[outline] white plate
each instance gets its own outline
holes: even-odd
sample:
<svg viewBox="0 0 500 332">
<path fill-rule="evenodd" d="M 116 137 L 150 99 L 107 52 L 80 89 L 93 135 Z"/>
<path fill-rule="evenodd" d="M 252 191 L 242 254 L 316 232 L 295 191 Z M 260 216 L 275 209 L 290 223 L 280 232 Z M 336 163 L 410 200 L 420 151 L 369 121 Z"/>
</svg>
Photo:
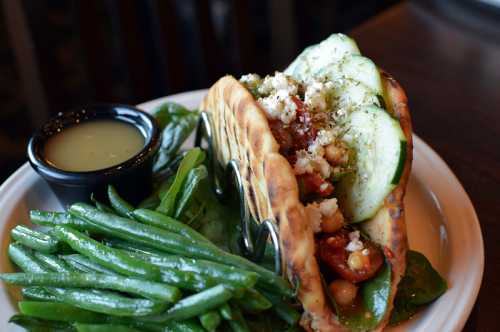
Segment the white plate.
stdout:
<svg viewBox="0 0 500 332">
<path fill-rule="evenodd" d="M 397 327 L 387 329 L 392 332 L 411 331 L 427 332 L 434 331 L 461 331 L 475 302 L 482 279 L 484 260 L 483 243 L 479 223 L 470 200 L 456 177 L 438 155 L 418 137 L 414 135 L 414 159 L 413 168 L 405 200 L 410 247 L 425 254 L 432 263 L 447 280 L 450 288 L 443 296 L 411 320 Z M 2 272 L 12 271 L 12 267 L 5 252 L 9 242 L 9 230 L 18 223 L 28 223 L 28 213 L 30 209 L 61 210 L 60 205 L 50 189 L 26 163 L 12 175 L 0 188 L 0 234 L 2 234 L 0 268 Z M 9 317 L 15 313 L 15 294 L 8 287 L 0 287 L 0 331 L 22 331 L 7 323 Z M 190 108 L 197 107 L 206 90 L 199 90 L 159 99 L 139 105 L 143 110 L 150 110 L 166 100 L 176 101 Z"/>
</svg>

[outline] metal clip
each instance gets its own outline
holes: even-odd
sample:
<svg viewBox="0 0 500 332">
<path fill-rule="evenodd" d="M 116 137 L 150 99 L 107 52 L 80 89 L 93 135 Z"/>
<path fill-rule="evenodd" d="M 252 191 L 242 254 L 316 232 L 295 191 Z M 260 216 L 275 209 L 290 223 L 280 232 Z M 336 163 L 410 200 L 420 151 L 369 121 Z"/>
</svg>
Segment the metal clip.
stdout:
<svg viewBox="0 0 500 332">
<path fill-rule="evenodd" d="M 205 138 L 207 145 L 206 149 L 209 169 L 215 194 L 221 203 L 227 203 L 233 182 L 239 194 L 240 216 L 242 231 L 242 243 L 243 251 L 248 258 L 255 262 L 262 262 L 269 237 L 270 237 L 275 253 L 274 262 L 276 274 L 282 275 L 281 250 L 279 243 L 278 230 L 275 224 L 269 218 L 257 224 L 252 218 L 247 205 L 243 181 L 239 167 L 239 162 L 234 159 L 230 160 L 223 170 L 215 157 L 213 135 L 209 114 L 205 112 L 201 112 L 197 127 L 195 141 L 195 146 L 202 147 L 202 140 Z M 220 175 L 224 175 L 222 180 Z"/>
</svg>

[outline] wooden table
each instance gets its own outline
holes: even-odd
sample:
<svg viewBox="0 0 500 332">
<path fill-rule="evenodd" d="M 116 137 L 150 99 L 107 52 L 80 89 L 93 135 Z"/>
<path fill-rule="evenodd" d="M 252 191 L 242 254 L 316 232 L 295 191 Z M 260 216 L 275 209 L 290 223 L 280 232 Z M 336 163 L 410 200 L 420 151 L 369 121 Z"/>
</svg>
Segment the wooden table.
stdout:
<svg viewBox="0 0 500 332">
<path fill-rule="evenodd" d="M 349 34 L 357 40 L 362 52 L 394 75 L 405 89 L 409 97 L 415 133 L 432 146 L 451 167 L 469 194 L 478 214 L 484 238 L 486 258 L 484 276 L 480 294 L 464 331 L 500 331 L 500 112 L 500 38 L 493 39 L 487 34 L 437 13 L 425 6 L 406 1 L 370 20 Z"/>
</svg>

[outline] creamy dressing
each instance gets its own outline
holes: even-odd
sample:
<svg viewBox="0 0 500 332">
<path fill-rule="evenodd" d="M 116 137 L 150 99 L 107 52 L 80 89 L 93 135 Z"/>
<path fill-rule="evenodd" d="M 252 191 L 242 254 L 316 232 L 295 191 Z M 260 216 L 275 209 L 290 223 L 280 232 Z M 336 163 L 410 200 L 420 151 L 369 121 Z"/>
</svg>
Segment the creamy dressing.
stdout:
<svg viewBox="0 0 500 332">
<path fill-rule="evenodd" d="M 50 138 L 46 143 L 44 149 L 44 157 L 47 162 L 57 168 L 67 171 L 93 171 L 115 166 L 129 159 L 135 155 L 144 147 L 145 141 L 144 137 L 139 130 L 135 127 L 122 121 L 114 120 L 97 120 L 93 121 L 85 122 L 64 129 L 59 133 Z"/>
</svg>

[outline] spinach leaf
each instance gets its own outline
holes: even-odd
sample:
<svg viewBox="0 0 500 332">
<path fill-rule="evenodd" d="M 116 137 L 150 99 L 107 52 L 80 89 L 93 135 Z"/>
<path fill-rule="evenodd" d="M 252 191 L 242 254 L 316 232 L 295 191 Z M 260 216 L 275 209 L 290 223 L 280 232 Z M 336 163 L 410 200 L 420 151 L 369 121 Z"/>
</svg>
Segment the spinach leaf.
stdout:
<svg viewBox="0 0 500 332">
<path fill-rule="evenodd" d="M 390 323 L 395 324 L 408 319 L 412 316 L 423 306 L 433 301 L 443 294 L 447 289 L 447 283 L 433 267 L 424 255 L 415 251 L 409 250 L 407 254 L 407 266 L 405 275 L 398 286 L 398 290 L 395 298 L 393 311 L 391 315 Z"/>
<path fill-rule="evenodd" d="M 156 156 L 156 168 L 153 164 L 153 168 L 158 170 L 153 174 L 153 181 L 160 182 L 165 179 L 175 174 L 178 168 L 181 161 L 185 155 L 186 151 L 178 151 L 178 153 L 167 156 L 168 155 L 163 155 L 160 151 Z M 169 157 L 167 159 L 161 159 Z"/>
<path fill-rule="evenodd" d="M 153 116 L 157 121 L 161 129 L 164 129 L 167 124 L 173 121 L 177 121 L 179 118 L 190 115 L 192 112 L 187 109 L 183 106 L 179 104 L 172 102 L 166 102 L 156 108 L 153 112 Z"/>
<path fill-rule="evenodd" d="M 175 180 L 176 174 L 173 174 L 165 180 L 161 182 L 157 190 L 157 194 L 159 198 L 160 202 L 165 196 Z"/>
<path fill-rule="evenodd" d="M 188 205 L 192 200 L 194 194 L 198 188 L 200 183 L 203 179 L 207 178 L 208 174 L 207 168 L 203 164 L 197 167 L 190 170 L 186 180 L 181 191 L 181 195 L 176 206 L 176 210 L 174 216 L 177 220 L 182 214 Z"/>
<path fill-rule="evenodd" d="M 228 204 L 221 204 L 214 194 L 210 179 L 205 177 L 201 182 L 195 196 L 196 202 L 203 202 L 205 206 L 202 215 L 197 217 L 195 222 L 198 230 L 201 233 L 212 242 L 224 250 L 235 253 L 237 253 L 233 244 L 233 233 L 241 234 L 239 208 Z M 239 247 L 239 243 L 235 246 Z"/>
<path fill-rule="evenodd" d="M 194 129 L 198 118 L 198 112 L 194 111 L 190 111 L 178 104 L 170 102 L 167 102 L 156 109 L 153 113 L 153 115 L 162 130 L 162 139 L 160 147 L 153 166 L 153 170 L 155 173 L 165 168 L 170 164 L 178 150 Z"/>
<path fill-rule="evenodd" d="M 160 200 L 158 196 L 158 192 L 154 192 L 153 194 L 147 197 L 142 201 L 139 204 L 137 208 L 148 209 L 155 210 L 158 206 L 160 204 Z"/>
<path fill-rule="evenodd" d="M 162 197 L 161 202 L 157 209 L 157 211 L 161 212 L 168 216 L 172 216 L 175 212 L 175 206 L 178 201 L 178 197 L 189 173 L 192 169 L 196 167 L 202 163 L 205 157 L 205 153 L 199 148 L 190 149 L 181 162 L 178 169 L 174 180 L 172 184 L 169 188 L 165 195 Z"/>
<path fill-rule="evenodd" d="M 206 212 L 206 203 L 197 199 L 193 199 L 183 214 L 183 222 L 197 230 L 201 227 L 201 223 L 202 219 Z"/>
<path fill-rule="evenodd" d="M 355 307 L 350 307 L 346 308 L 341 306 L 335 305 L 340 321 L 347 327 L 354 330 L 370 330 L 376 327 L 382 320 L 388 308 L 388 301 L 391 288 L 391 278 L 392 272 L 389 264 L 386 262 L 382 268 L 375 277 L 363 283 L 360 288 L 360 293 L 362 301 L 359 301 Z"/>
<path fill-rule="evenodd" d="M 387 310 L 391 287 L 391 270 L 390 265 L 386 263 L 376 277 L 364 283 L 361 288 L 361 294 L 364 302 L 367 308 L 373 315 L 372 319 L 374 327 L 380 323 L 384 316 Z"/>
</svg>

